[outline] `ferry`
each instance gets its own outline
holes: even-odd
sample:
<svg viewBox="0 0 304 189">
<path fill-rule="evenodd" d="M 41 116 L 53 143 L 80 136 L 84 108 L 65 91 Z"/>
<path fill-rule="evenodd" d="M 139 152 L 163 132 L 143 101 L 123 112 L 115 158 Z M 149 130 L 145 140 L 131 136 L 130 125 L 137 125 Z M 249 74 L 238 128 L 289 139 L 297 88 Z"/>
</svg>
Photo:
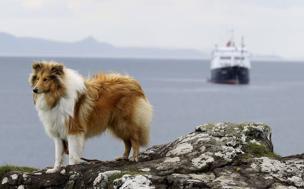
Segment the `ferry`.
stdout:
<svg viewBox="0 0 304 189">
<path fill-rule="evenodd" d="M 237 46 L 232 37 L 224 47 L 220 47 L 216 46 L 212 53 L 211 68 L 210 66 L 211 72 L 211 76 L 210 81 L 214 83 L 227 84 L 249 84 L 250 80 L 250 72 L 251 66 L 250 59 L 250 55 L 246 48 L 245 49 L 244 39 L 242 38 L 240 46 Z"/>
</svg>

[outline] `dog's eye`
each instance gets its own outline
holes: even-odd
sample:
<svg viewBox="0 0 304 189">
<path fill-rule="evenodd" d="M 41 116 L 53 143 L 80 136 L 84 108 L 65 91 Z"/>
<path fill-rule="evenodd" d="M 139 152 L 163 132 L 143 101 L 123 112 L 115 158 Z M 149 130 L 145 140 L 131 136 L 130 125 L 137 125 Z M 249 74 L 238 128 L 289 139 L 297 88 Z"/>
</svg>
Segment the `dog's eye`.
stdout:
<svg viewBox="0 0 304 189">
<path fill-rule="evenodd" d="M 48 80 L 49 79 L 45 78 L 43 80 L 44 82 Z"/>
</svg>

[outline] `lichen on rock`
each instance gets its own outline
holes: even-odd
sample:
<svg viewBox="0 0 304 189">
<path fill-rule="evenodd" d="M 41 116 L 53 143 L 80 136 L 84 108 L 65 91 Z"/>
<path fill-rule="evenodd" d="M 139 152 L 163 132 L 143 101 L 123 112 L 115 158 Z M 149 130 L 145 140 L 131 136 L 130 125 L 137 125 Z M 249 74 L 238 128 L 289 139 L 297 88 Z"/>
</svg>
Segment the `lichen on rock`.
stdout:
<svg viewBox="0 0 304 189">
<path fill-rule="evenodd" d="M 291 189 L 300 188 L 304 188 L 304 154 L 286 157 L 281 157 L 274 152 L 271 137 L 271 128 L 265 124 L 259 123 L 243 123 L 239 124 L 222 122 L 213 124 L 211 123 L 201 125 L 196 127 L 195 131 L 166 144 L 153 146 L 147 149 L 140 154 L 140 161 L 136 163 L 127 161 L 93 161 L 89 163 L 63 167 L 58 173 L 50 174 L 46 174 L 45 169 L 31 173 L 26 173 L 15 171 L 2 175 L 1 180 L 0 188 L 13 188 L 24 187 L 25 189 L 32 188 L 115 188 L 122 188 L 126 189 L 137 188 L 147 189 L 154 188 L 184 189 L 197 188 L 256 188 L 261 189 L 265 188 L 276 189 L 287 188 Z"/>
<path fill-rule="evenodd" d="M 122 177 L 113 181 L 114 189 L 150 189 L 154 189 L 155 187 L 156 186 L 152 186 L 152 182 L 145 176 L 141 175 L 137 175 L 133 176 L 129 175 L 123 175 Z"/>
</svg>

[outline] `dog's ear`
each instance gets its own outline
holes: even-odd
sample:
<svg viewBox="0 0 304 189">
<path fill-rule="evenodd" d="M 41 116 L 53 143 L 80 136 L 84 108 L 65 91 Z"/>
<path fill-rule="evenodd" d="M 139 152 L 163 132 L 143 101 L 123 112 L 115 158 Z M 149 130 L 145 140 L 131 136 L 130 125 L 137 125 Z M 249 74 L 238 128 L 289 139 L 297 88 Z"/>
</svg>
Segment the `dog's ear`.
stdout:
<svg viewBox="0 0 304 189">
<path fill-rule="evenodd" d="M 33 70 L 38 71 L 42 68 L 43 64 L 40 62 L 33 62 L 32 66 Z"/>
<path fill-rule="evenodd" d="M 52 66 L 51 70 L 52 74 L 58 75 L 62 75 L 63 74 L 63 70 L 64 66 L 61 64 L 56 64 Z"/>
</svg>

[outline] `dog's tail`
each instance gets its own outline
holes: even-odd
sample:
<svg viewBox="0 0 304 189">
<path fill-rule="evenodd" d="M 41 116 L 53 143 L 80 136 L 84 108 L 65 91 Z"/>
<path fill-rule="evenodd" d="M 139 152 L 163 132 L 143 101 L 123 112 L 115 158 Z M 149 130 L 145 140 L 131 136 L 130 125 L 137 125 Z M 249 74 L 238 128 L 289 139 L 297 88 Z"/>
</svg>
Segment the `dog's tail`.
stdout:
<svg viewBox="0 0 304 189">
<path fill-rule="evenodd" d="M 147 99 L 143 98 L 140 98 L 136 101 L 135 106 L 134 119 L 135 123 L 139 126 L 140 130 L 139 135 L 139 144 L 142 146 L 148 145 L 149 141 L 150 130 L 150 126 L 152 119 L 153 114 L 153 110 L 152 106 Z"/>
</svg>

